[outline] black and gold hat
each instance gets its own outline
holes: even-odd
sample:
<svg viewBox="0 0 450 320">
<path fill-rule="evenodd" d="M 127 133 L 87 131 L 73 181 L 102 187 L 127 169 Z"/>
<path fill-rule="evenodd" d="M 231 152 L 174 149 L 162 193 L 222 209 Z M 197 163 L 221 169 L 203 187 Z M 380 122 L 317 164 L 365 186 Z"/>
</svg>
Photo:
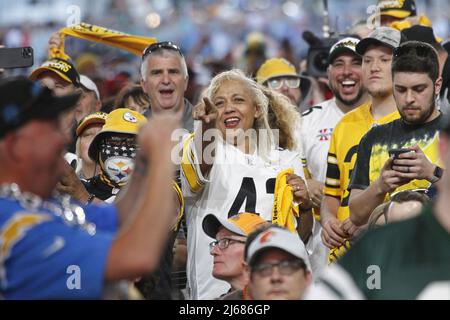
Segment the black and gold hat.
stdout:
<svg viewBox="0 0 450 320">
<path fill-rule="evenodd" d="M 415 0 L 378 0 L 378 6 L 380 10 L 380 15 L 391 16 L 397 18 L 402 19 L 406 18 L 410 16 L 416 16 L 417 14 Z"/>
<path fill-rule="evenodd" d="M 29 77 L 32 80 L 37 80 L 40 74 L 44 72 L 49 71 L 56 73 L 59 77 L 68 82 L 78 87 L 80 86 L 80 77 L 75 67 L 70 61 L 58 58 L 53 58 L 46 61 L 39 67 L 33 71 Z"/>
</svg>

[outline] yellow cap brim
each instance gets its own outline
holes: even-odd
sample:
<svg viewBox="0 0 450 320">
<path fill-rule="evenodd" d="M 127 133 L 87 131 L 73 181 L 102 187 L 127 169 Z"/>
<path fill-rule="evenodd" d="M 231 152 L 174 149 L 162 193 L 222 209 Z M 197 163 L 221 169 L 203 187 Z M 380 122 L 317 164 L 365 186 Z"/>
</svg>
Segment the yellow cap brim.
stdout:
<svg viewBox="0 0 450 320">
<path fill-rule="evenodd" d="M 380 16 L 386 15 L 387 16 L 391 16 L 393 17 L 402 19 L 410 16 L 411 14 L 411 12 L 402 10 L 388 10 L 380 13 Z"/>
<path fill-rule="evenodd" d="M 37 80 L 37 79 L 41 73 L 42 74 L 43 72 L 50 71 L 55 73 L 64 80 L 68 82 L 68 83 L 72 83 L 72 82 L 67 76 L 55 69 L 47 67 L 39 67 L 32 72 L 29 77 L 30 80 Z"/>
<path fill-rule="evenodd" d="M 88 119 L 80 124 L 77 128 L 76 131 L 76 136 L 79 137 L 81 133 L 85 130 L 86 127 L 92 124 L 97 124 L 104 125 L 105 121 L 106 120 L 99 117 L 95 118 L 92 118 Z"/>
</svg>

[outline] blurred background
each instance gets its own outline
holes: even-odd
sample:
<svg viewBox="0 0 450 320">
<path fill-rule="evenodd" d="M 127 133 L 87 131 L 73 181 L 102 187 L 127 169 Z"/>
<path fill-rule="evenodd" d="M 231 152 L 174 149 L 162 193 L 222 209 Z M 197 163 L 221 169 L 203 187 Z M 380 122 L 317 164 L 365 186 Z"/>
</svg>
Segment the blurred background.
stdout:
<svg viewBox="0 0 450 320">
<path fill-rule="evenodd" d="M 297 65 L 307 54 L 309 46 L 302 36 L 303 32 L 308 30 L 319 37 L 323 37 L 324 7 L 323 1 L 303 0 L 225 0 L 221 1 L 203 0 L 61 0 L 16 0 L 12 1 L 0 0 L 0 43 L 7 47 L 33 46 L 36 66 L 46 59 L 48 39 L 52 33 L 69 24 L 85 22 L 133 34 L 154 37 L 158 40 L 172 40 L 179 44 L 187 57 L 191 71 L 195 73 L 196 81 L 200 84 L 207 82 L 211 74 L 231 66 L 242 67 L 247 52 L 252 49 L 263 51 L 265 57 L 283 56 Z M 138 69 L 140 61 L 138 57 L 123 51 L 102 45 L 67 37 L 66 44 L 66 51 L 74 60 L 79 71 L 91 77 L 115 81 L 128 80 L 135 81 L 139 79 Z M 329 26 L 331 34 L 344 34 L 356 21 L 366 20 L 370 14 L 370 6 L 376 5 L 376 0 L 328 0 Z M 445 40 L 450 34 L 450 0 L 416 0 L 419 13 L 425 14 L 432 20 L 434 33 Z M 29 70 L 19 69 L 10 72 L 27 74 Z M 115 88 L 103 89 L 101 91 L 110 90 L 115 91 Z"/>
</svg>

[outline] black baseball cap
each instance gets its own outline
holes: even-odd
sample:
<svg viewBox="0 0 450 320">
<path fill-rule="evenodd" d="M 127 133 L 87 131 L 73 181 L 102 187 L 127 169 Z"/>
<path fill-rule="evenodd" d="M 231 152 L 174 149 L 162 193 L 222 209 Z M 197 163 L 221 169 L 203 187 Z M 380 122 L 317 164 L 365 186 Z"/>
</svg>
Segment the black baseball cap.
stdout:
<svg viewBox="0 0 450 320">
<path fill-rule="evenodd" d="M 77 87 L 81 86 L 80 85 L 80 77 L 75 67 L 70 61 L 58 58 L 52 58 L 52 59 L 45 61 L 41 66 L 31 72 L 29 79 L 33 80 L 37 80 L 37 79 L 41 73 L 48 71 L 58 74 L 57 75 L 61 78 L 67 82 L 71 83 Z"/>
<path fill-rule="evenodd" d="M 52 91 L 38 83 L 24 77 L 20 76 L 21 77 L 7 78 L 0 80 L 0 139 L 8 133 L 21 127 L 31 120 L 40 119 L 50 119 L 57 118 L 63 112 L 74 107 L 80 97 L 80 93 L 76 93 L 62 96 L 57 96 L 53 95 Z"/>
<path fill-rule="evenodd" d="M 340 40 L 332 46 L 329 52 L 328 61 L 329 65 L 330 64 L 339 56 L 344 53 L 349 53 L 354 55 L 359 56 L 357 52 L 356 51 L 356 47 L 360 40 L 356 38 L 352 37 L 347 37 Z"/>
<path fill-rule="evenodd" d="M 439 43 L 437 40 L 432 28 L 430 27 L 419 25 L 415 25 L 408 28 L 406 28 L 401 31 L 405 39 L 402 39 L 402 42 L 409 41 L 418 41 L 427 43 L 433 46 L 435 46 Z"/>
</svg>

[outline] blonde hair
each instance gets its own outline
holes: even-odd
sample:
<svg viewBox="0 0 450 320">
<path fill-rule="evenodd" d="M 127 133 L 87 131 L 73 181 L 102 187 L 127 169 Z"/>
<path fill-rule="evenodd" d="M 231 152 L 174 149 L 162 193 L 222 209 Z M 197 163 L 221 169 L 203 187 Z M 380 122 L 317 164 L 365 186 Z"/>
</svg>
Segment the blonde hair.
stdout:
<svg viewBox="0 0 450 320">
<path fill-rule="evenodd" d="M 268 134 L 268 139 L 267 144 L 259 144 L 258 154 L 268 160 L 270 151 L 280 147 L 292 150 L 295 146 L 293 133 L 296 121 L 300 120 L 300 117 L 294 106 L 290 103 L 289 99 L 278 93 L 263 86 L 247 76 L 239 69 L 231 69 L 233 70 L 223 72 L 217 75 L 212 79 L 210 84 L 203 94 L 212 101 L 215 95 L 223 83 L 227 81 L 240 81 L 250 92 L 258 112 L 253 128 L 257 130 L 264 129 Z M 276 145 L 274 132 L 277 128 L 279 132 L 280 145 Z"/>
<path fill-rule="evenodd" d="M 264 88 L 264 92 L 271 102 L 269 108 L 269 124 L 272 129 L 279 129 L 279 147 L 290 150 L 297 150 L 298 147 L 296 143 L 295 134 L 295 129 L 300 127 L 300 115 L 296 108 L 287 97 L 280 93 L 268 88 Z"/>
</svg>

